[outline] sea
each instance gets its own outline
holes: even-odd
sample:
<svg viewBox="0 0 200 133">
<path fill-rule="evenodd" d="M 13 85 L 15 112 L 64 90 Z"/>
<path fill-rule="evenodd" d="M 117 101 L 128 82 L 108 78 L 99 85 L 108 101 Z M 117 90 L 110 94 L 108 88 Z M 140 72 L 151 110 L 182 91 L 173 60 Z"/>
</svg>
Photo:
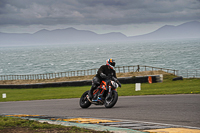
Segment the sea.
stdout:
<svg viewBox="0 0 200 133">
<path fill-rule="evenodd" d="M 51 73 L 72 71 L 81 70 L 85 70 L 89 69 L 98 68 L 105 63 L 106 59 L 113 58 L 116 62 L 116 66 L 125 66 L 144 65 L 163 68 L 179 70 L 192 69 L 200 69 L 200 37 L 199 39 L 169 40 L 146 41 L 124 42 L 100 43 L 68 44 L 42 45 L 0 45 L 0 75 L 17 75 L 38 74 Z"/>
</svg>

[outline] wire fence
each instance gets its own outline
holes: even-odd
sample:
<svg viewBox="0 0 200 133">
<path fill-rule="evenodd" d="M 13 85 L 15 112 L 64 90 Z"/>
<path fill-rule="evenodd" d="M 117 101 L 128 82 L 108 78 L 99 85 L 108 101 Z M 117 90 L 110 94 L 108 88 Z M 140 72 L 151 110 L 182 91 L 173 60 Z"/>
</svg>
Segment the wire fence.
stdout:
<svg viewBox="0 0 200 133">
<path fill-rule="evenodd" d="M 31 80 L 46 79 L 50 79 L 66 77 L 83 76 L 91 75 L 95 75 L 97 73 L 98 69 L 99 68 L 95 68 L 95 69 L 82 70 L 72 71 L 65 72 L 51 73 L 39 74 L 21 75 L 0 75 L 0 80 Z M 168 72 L 169 73 L 173 73 L 175 76 L 177 72 L 177 70 L 167 69 L 155 67 L 147 66 L 136 65 L 136 66 L 120 66 L 115 68 L 117 74 L 118 73 L 136 72 L 147 71 L 155 71 L 159 70 Z"/>
<path fill-rule="evenodd" d="M 21 75 L 0 75 L 0 80 L 31 80 L 46 79 L 50 79 L 66 77 L 84 76 L 94 75 L 97 73 L 98 69 L 99 68 L 96 68 L 92 69 L 85 70 L 69 71 L 65 72 L 51 73 L 39 74 Z M 171 73 L 175 75 L 186 77 L 200 77 L 200 69 L 191 71 L 187 70 L 188 71 L 181 71 L 170 69 L 161 68 L 149 66 L 136 65 L 134 66 L 120 66 L 115 68 L 117 74 L 118 73 L 136 72 L 149 71 L 164 71 L 168 73 Z"/>
<path fill-rule="evenodd" d="M 180 76 L 181 76 L 185 78 L 200 78 L 200 69 L 188 69 L 184 70 L 179 70 L 177 75 Z"/>
</svg>

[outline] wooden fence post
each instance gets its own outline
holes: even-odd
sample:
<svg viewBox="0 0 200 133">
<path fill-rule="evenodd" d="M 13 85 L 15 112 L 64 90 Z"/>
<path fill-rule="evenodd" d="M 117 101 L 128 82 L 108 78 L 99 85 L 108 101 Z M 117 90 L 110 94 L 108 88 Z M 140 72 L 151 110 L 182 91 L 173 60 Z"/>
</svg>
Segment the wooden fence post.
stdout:
<svg viewBox="0 0 200 133">
<path fill-rule="evenodd" d="M 140 67 L 141 66 L 137 65 L 137 69 L 136 72 L 139 72 L 140 71 Z"/>
</svg>

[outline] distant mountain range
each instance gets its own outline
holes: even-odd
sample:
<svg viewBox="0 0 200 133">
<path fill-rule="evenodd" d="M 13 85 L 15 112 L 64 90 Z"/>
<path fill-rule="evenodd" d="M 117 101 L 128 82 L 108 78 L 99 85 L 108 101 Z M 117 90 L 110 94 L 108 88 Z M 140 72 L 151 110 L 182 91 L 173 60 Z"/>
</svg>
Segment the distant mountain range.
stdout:
<svg viewBox="0 0 200 133">
<path fill-rule="evenodd" d="M 200 22 L 196 21 L 192 21 L 177 26 L 167 25 L 164 26 L 158 29 L 157 30 L 147 34 L 135 36 L 131 36 L 129 37 L 119 32 L 113 32 L 105 34 L 98 34 L 94 32 L 86 30 L 78 30 L 74 28 L 59 29 L 53 30 L 48 30 L 44 29 L 32 34 L 26 33 L 4 33 L 0 32 L 0 45 L 10 45 L 21 44 L 25 45 L 34 44 L 64 44 L 79 43 L 83 43 L 104 42 L 118 42 L 123 41 L 123 42 L 127 41 L 146 40 L 151 40 L 172 39 L 177 39 L 196 38 L 200 38 Z"/>
<path fill-rule="evenodd" d="M 178 39 L 195 38 L 200 38 L 200 22 L 196 21 L 191 21 L 177 26 L 167 25 L 164 26 L 160 28 L 153 32 L 147 34 L 131 37 L 129 37 L 133 40 L 139 40 L 143 39 L 147 40 L 170 39 Z"/>
</svg>

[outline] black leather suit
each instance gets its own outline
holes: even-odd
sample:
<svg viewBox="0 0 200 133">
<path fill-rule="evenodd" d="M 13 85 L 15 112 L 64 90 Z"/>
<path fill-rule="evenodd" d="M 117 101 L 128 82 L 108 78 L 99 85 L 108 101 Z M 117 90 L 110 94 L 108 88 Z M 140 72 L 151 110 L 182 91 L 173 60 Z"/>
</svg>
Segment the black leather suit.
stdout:
<svg viewBox="0 0 200 133">
<path fill-rule="evenodd" d="M 89 92 L 89 97 L 92 98 L 93 94 L 92 94 L 94 89 L 99 86 L 101 82 L 104 78 L 104 76 L 112 75 L 113 76 L 116 78 L 117 78 L 116 75 L 116 74 L 115 70 L 111 69 L 108 65 L 102 65 L 98 70 L 96 75 L 93 79 L 92 82 L 92 86 Z"/>
</svg>

